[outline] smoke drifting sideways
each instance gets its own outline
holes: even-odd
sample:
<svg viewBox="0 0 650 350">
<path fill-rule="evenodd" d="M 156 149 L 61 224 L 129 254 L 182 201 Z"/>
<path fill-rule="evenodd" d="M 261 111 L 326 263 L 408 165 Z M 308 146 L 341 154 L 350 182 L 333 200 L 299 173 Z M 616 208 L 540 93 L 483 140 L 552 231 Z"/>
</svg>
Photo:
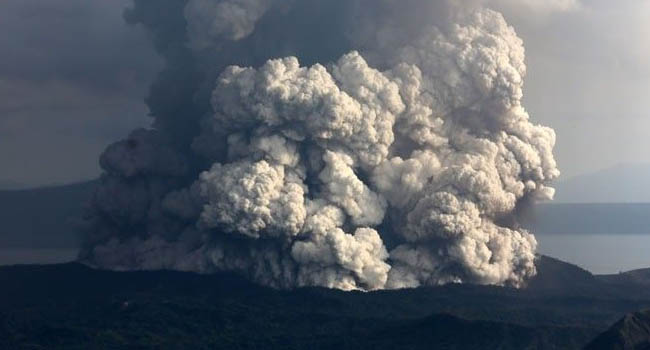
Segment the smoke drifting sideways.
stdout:
<svg viewBox="0 0 650 350">
<path fill-rule="evenodd" d="M 93 266 L 119 270 L 170 269 L 201 272 L 236 271 L 257 282 L 277 288 L 320 286 L 350 290 L 370 290 L 456 283 L 470 283 L 521 286 L 535 273 L 536 238 L 516 224 L 517 207 L 534 199 L 551 199 L 554 191 L 548 184 L 559 175 L 552 152 L 556 137 L 552 129 L 532 123 L 521 103 L 525 68 L 523 43 L 501 15 L 480 2 L 417 0 L 137 0 L 124 14 L 128 22 L 145 26 L 167 65 L 152 85 L 147 102 L 154 120 L 152 129 L 141 129 L 107 148 L 99 161 L 105 172 L 87 212 L 88 235 L 79 259 Z"/>
</svg>

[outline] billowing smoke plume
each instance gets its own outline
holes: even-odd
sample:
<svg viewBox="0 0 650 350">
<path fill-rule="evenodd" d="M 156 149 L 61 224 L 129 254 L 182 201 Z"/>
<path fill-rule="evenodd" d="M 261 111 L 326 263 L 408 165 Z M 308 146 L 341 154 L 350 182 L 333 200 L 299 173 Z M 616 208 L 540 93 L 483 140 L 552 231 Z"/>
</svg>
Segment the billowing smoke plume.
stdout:
<svg viewBox="0 0 650 350">
<path fill-rule="evenodd" d="M 204 272 L 235 270 L 263 284 L 281 288 L 310 285 L 363 290 L 410 287 L 456 282 L 521 285 L 535 273 L 536 240 L 512 220 L 520 202 L 553 197 L 553 189 L 545 185 L 559 175 L 552 153 L 555 140 L 554 130 L 531 123 L 521 103 L 525 69 L 523 43 L 500 15 L 478 3 L 425 0 L 241 0 L 137 1 L 126 13 L 127 20 L 147 27 L 167 65 L 152 87 L 148 103 L 155 120 L 152 130 L 138 130 L 106 150 L 100 160 L 105 173 L 89 212 L 90 232 L 82 257 L 87 263 L 114 269 L 174 269 Z"/>
</svg>

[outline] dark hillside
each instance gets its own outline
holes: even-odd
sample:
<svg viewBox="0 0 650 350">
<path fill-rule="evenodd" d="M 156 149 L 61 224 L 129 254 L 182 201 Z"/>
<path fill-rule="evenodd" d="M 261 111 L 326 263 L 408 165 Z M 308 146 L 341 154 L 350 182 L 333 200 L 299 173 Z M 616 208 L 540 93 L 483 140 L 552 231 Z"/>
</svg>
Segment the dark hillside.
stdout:
<svg viewBox="0 0 650 350">
<path fill-rule="evenodd" d="M 645 269 L 639 269 L 626 272 L 618 273 L 620 274 L 602 275 L 598 276 L 598 278 L 608 283 L 622 285 L 630 285 L 635 284 L 641 286 L 650 288 L 650 267 Z"/>
<path fill-rule="evenodd" d="M 255 285 L 233 274 L 202 275 L 168 271 L 146 272 L 111 272 L 92 269 L 80 264 L 8 266 L 0 268 L 0 283 L 3 287 L 3 296 L 0 300 L 0 349 L 86 349 L 90 348 L 181 349 L 235 348 L 296 349 L 393 349 L 397 348 L 478 349 L 492 348 L 507 349 L 579 349 L 627 312 L 650 306 L 650 297 L 639 299 L 633 287 L 629 295 L 617 285 L 618 294 L 607 290 L 607 285 L 582 273 L 577 268 L 550 258 L 541 258 L 539 281 L 532 281 L 528 289 L 522 290 L 489 286 L 459 285 L 368 293 L 306 288 L 290 291 L 279 291 Z M 574 279 L 579 287 L 562 294 L 556 283 L 569 284 Z M 589 293 L 588 283 L 595 283 Z M 580 275 L 583 279 L 571 278 Z"/>
<path fill-rule="evenodd" d="M 646 310 L 626 315 L 609 329 L 600 335 L 587 346 L 584 350 L 650 350 L 650 310 Z"/>
</svg>

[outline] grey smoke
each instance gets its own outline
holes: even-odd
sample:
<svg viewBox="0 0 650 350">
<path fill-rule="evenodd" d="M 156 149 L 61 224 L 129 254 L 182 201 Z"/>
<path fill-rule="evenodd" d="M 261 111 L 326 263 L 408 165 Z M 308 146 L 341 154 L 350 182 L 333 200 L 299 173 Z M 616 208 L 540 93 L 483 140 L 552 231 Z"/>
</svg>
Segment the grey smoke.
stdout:
<svg viewBox="0 0 650 350">
<path fill-rule="evenodd" d="M 500 15 L 477 1 L 458 5 L 454 1 L 398 0 L 275 1 L 271 0 L 190 0 L 185 3 L 136 1 L 126 18 L 149 28 L 167 65 L 154 84 L 148 102 L 155 120 L 154 130 L 138 130 L 107 149 L 100 160 L 105 173 L 89 212 L 90 233 L 81 258 L 90 264 L 115 269 L 173 269 L 206 272 L 235 270 L 258 282 L 280 288 L 314 285 L 334 288 L 368 290 L 463 282 L 520 286 L 535 273 L 536 240 L 532 234 L 502 219 L 516 212 L 518 204 L 536 198 L 551 199 L 554 191 L 547 184 L 559 175 L 552 152 L 555 141 L 554 130 L 532 123 L 521 103 L 525 72 L 523 43 Z"/>
</svg>

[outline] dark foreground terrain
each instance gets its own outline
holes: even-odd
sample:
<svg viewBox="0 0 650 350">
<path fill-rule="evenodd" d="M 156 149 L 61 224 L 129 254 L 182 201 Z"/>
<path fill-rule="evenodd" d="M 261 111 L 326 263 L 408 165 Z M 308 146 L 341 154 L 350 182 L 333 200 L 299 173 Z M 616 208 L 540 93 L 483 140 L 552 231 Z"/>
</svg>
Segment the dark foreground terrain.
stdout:
<svg viewBox="0 0 650 350">
<path fill-rule="evenodd" d="M 608 330 L 600 335 L 589 344 L 585 349 L 588 350 L 650 350 L 650 310 L 638 312 L 629 314 L 625 316 Z"/>
<path fill-rule="evenodd" d="M 254 285 L 237 276 L 228 274 L 210 275 L 164 271 L 156 272 L 113 272 L 94 270 L 77 263 L 57 265 L 0 267 L 0 349 L 390 349 L 581 349 L 627 313 L 650 307 L 649 280 L 639 277 L 650 272 L 637 270 L 632 277 L 626 275 L 594 276 L 578 267 L 542 256 L 538 263 L 539 274 L 525 290 L 485 286 L 457 285 L 409 290 L 348 293 L 318 288 L 307 288 L 291 291 L 279 291 Z"/>
</svg>

